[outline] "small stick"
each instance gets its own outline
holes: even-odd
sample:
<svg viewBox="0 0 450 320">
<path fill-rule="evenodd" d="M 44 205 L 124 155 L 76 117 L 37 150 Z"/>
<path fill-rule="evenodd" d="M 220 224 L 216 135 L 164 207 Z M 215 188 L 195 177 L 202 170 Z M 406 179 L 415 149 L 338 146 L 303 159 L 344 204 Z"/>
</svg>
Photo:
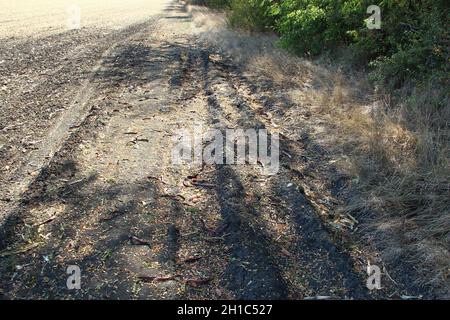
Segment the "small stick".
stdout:
<svg viewBox="0 0 450 320">
<path fill-rule="evenodd" d="M 197 257 L 190 257 L 185 259 L 180 262 L 182 263 L 190 263 L 195 262 L 203 258 L 199 256 Z"/>
<path fill-rule="evenodd" d="M 207 284 L 212 281 L 212 278 L 201 278 L 197 279 L 187 279 L 183 281 L 185 284 L 193 287 L 198 287 L 201 285 Z"/>
<path fill-rule="evenodd" d="M 34 223 L 34 227 L 37 227 L 48 223 L 52 221 L 57 217 L 55 216 L 53 216 L 39 223 L 35 224 Z"/>
<path fill-rule="evenodd" d="M 173 280 L 177 280 L 176 279 L 181 276 L 177 274 L 177 275 L 159 276 L 139 276 L 138 279 L 145 282 L 161 282 Z"/>
<path fill-rule="evenodd" d="M 135 242 L 135 244 L 142 245 L 146 245 L 150 246 L 150 242 L 143 239 L 139 238 L 135 236 L 130 236 L 130 240 L 132 243 Z"/>
</svg>

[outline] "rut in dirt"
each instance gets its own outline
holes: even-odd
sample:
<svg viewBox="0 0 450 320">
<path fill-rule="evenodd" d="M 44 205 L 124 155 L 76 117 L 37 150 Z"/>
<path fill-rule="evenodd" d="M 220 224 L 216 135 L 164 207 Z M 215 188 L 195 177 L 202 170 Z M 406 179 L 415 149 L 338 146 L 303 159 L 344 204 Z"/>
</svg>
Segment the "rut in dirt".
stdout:
<svg viewBox="0 0 450 320">
<path fill-rule="evenodd" d="M 240 179 L 254 178 L 251 172 L 237 174 L 234 166 L 217 166 L 216 180 L 218 184 L 217 194 L 221 205 L 221 213 L 231 235 L 228 240 L 234 249 L 229 253 L 239 260 L 251 261 L 248 269 L 231 262 L 226 273 L 230 285 L 241 292 L 238 298 L 247 299 L 264 298 L 273 299 L 286 298 L 288 294 L 286 281 L 282 277 L 278 266 L 280 259 L 272 254 L 272 248 L 277 252 L 282 251 L 282 247 L 273 245 L 274 240 L 259 219 L 263 214 L 245 199 L 258 192 L 254 182 L 244 187 Z M 291 257 L 289 264 L 296 263 L 298 269 L 303 275 L 303 284 L 311 294 L 334 296 L 339 293 L 343 298 L 347 293 L 356 298 L 367 297 L 361 279 L 352 270 L 352 263 L 346 255 L 339 252 L 304 192 L 302 188 L 289 188 L 290 181 L 295 181 L 296 174 L 287 169 L 288 156 L 283 156 L 283 167 L 278 174 L 270 179 L 270 187 L 265 196 L 269 198 L 275 198 L 277 202 L 284 202 L 284 207 L 275 206 L 273 210 L 277 216 L 293 220 L 297 241 L 290 249 Z M 239 68 L 230 61 L 208 61 L 208 49 L 198 54 L 205 80 L 203 86 L 211 114 L 210 121 L 226 123 L 228 118 L 233 120 L 231 126 L 237 125 L 244 129 L 251 128 L 272 130 L 254 115 L 257 110 L 249 105 L 264 106 L 268 101 L 258 99 L 261 95 L 258 89 L 258 83 L 252 83 L 240 73 Z M 280 144 L 287 154 L 299 155 L 289 147 L 289 142 L 282 138 Z M 251 92 L 252 97 L 246 97 L 242 92 Z M 274 83 L 269 86 L 275 89 Z"/>
</svg>

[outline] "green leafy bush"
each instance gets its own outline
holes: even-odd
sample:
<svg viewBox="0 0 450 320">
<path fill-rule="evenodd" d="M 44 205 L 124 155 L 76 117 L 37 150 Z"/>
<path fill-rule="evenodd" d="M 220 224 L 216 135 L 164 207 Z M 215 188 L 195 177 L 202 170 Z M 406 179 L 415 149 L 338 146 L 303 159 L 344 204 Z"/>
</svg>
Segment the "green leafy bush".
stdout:
<svg viewBox="0 0 450 320">
<path fill-rule="evenodd" d="M 264 31 L 273 28 L 275 21 L 270 13 L 272 1 L 268 0 L 230 0 L 229 6 L 231 10 L 229 18 L 230 24 L 235 27 L 257 31 Z"/>
<path fill-rule="evenodd" d="M 448 10 L 447 5 L 443 2 L 425 1 L 419 5 L 416 1 L 403 1 L 411 4 L 407 8 L 392 5 L 392 1 L 385 1 L 393 6 L 388 7 L 386 4 L 386 19 L 379 40 L 384 42 L 375 42 L 383 44 L 378 48 L 379 54 L 369 63 L 372 68 L 372 79 L 391 88 L 397 88 L 406 82 L 424 82 L 431 80 L 440 82 L 445 80 L 448 76 L 448 61 L 449 57 Z M 362 47 L 364 39 L 356 44 Z"/>
<path fill-rule="evenodd" d="M 281 45 L 298 54 L 316 55 L 326 51 L 333 52 L 338 48 L 349 47 L 356 64 L 372 68 L 371 79 L 390 88 L 399 87 L 407 81 L 424 81 L 430 78 L 440 81 L 446 80 L 448 74 L 449 40 L 448 28 L 449 14 L 449 6 L 447 0 L 382 0 L 376 3 L 381 9 L 381 30 L 368 30 L 365 20 L 370 16 L 367 12 L 368 5 L 373 4 L 373 0 L 205 0 L 209 5 L 230 9 L 229 19 L 232 26 L 260 31 L 273 30 L 279 34 Z"/>
</svg>

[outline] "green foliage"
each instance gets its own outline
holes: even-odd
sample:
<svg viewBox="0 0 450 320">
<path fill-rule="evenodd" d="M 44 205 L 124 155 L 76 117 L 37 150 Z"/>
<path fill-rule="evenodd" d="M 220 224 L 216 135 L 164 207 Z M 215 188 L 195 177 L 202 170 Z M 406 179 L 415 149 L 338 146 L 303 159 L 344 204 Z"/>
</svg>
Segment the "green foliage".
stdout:
<svg viewBox="0 0 450 320">
<path fill-rule="evenodd" d="M 326 51 L 332 52 L 341 47 L 349 47 L 352 54 L 351 58 L 356 64 L 369 67 L 371 71 L 371 79 L 390 88 L 399 87 L 407 81 L 413 82 L 424 81 L 431 79 L 441 81 L 448 79 L 449 36 L 448 32 L 449 10 L 448 0 L 379 0 L 374 3 L 370 0 L 204 0 L 215 4 L 215 7 L 222 6 L 230 9 L 230 24 L 236 27 L 262 31 L 273 30 L 279 34 L 281 45 L 298 54 L 316 55 Z M 381 9 L 381 30 L 368 30 L 365 20 L 370 16 L 366 11 L 370 4 L 377 4 Z"/>
<path fill-rule="evenodd" d="M 272 28 L 275 22 L 270 13 L 272 1 L 268 0 L 230 0 L 229 4 L 231 11 L 229 18 L 230 24 L 235 27 L 257 31 L 263 31 L 268 30 Z"/>
<path fill-rule="evenodd" d="M 376 58 L 371 61 L 372 71 L 372 79 L 391 88 L 397 88 L 406 82 L 444 81 L 448 76 L 449 42 L 448 25 L 448 9 L 446 3 L 437 1 L 433 2 L 429 1 L 418 5 L 416 1 L 401 1 L 400 3 L 408 2 L 410 6 L 401 6 L 399 11 L 392 1 L 386 1 L 389 6 L 384 3 L 387 14 L 382 31 L 378 40 L 383 41 Z M 362 39 L 358 44 L 362 46 Z"/>
</svg>

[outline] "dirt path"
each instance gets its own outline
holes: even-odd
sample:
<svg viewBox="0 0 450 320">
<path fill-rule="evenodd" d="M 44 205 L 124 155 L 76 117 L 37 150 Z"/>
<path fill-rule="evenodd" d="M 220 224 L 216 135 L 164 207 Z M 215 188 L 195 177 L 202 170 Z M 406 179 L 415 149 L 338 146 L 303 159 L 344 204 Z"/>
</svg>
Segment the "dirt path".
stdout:
<svg viewBox="0 0 450 320">
<path fill-rule="evenodd" d="M 125 39 L 104 54 L 101 65 L 94 71 L 82 105 L 87 114 L 82 123 L 71 130 L 63 146 L 39 173 L 20 200 L 20 205 L 9 220 L 8 233 L 0 257 L 0 294 L 7 298 L 76 298 L 167 299 L 184 298 L 297 299 L 321 296 L 333 298 L 370 298 L 370 293 L 365 287 L 365 272 L 345 253 L 340 250 L 321 220 L 321 207 L 333 205 L 318 197 L 312 185 L 314 168 L 326 160 L 326 154 L 304 134 L 301 139 L 287 136 L 267 113 L 267 105 L 276 104 L 283 109 L 289 108 L 289 102 L 277 96 L 266 96 L 277 88 L 262 78 L 244 76 L 233 62 L 218 49 L 191 33 L 190 15 L 183 6 L 173 4 L 157 22 L 143 25 L 124 34 Z M 275 176 L 262 175 L 260 165 L 204 165 L 178 166 L 172 164 L 173 137 L 177 130 L 200 125 L 205 129 L 264 128 L 281 136 L 281 169 Z M 69 291 L 66 286 L 68 265 L 78 265 L 82 273 L 81 290 Z M 63 131 L 74 124 L 65 123 Z M 203 183 L 192 184 L 194 179 Z"/>
</svg>

